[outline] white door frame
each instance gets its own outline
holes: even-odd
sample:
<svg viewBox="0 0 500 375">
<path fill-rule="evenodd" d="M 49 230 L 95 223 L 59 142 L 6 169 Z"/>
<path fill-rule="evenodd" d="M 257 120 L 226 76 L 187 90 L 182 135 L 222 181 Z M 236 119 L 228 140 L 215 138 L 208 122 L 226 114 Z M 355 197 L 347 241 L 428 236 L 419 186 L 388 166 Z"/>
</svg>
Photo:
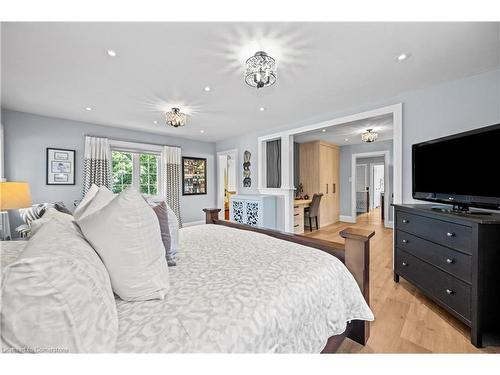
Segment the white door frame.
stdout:
<svg viewBox="0 0 500 375">
<path fill-rule="evenodd" d="M 383 156 L 384 158 L 384 192 L 385 196 L 384 203 L 384 226 L 389 228 L 393 228 L 393 222 L 389 220 L 389 184 L 387 183 L 389 180 L 388 175 L 389 167 L 388 169 L 389 161 L 389 151 L 375 151 L 371 152 L 359 153 L 352 154 L 351 161 L 351 221 L 352 223 L 356 223 L 357 218 L 356 207 L 356 160 L 360 158 L 376 157 Z M 393 180 L 393 186 L 394 184 L 394 178 Z"/>
<path fill-rule="evenodd" d="M 217 152 L 217 204 L 217 208 L 222 209 L 219 213 L 219 219 L 224 220 L 224 172 L 223 174 L 224 169 L 221 163 L 221 157 L 225 156 L 229 156 L 235 160 L 235 175 L 236 181 L 235 188 L 237 193 L 239 184 L 238 181 L 238 149 L 231 149 Z M 227 164 L 227 158 L 226 161 Z"/>
<path fill-rule="evenodd" d="M 267 135 L 258 137 L 258 189 L 260 193 L 279 195 L 285 197 L 285 206 L 282 213 L 277 214 L 283 214 L 284 230 L 293 233 L 293 197 L 295 188 L 293 185 L 293 136 L 307 132 L 332 127 L 346 123 L 378 116 L 388 115 L 392 115 L 393 121 L 393 201 L 396 205 L 402 203 L 402 117 L 403 103 L 396 104 L 387 106 L 353 114 L 336 118 Z M 266 164 L 265 151 L 265 141 L 277 138 L 281 138 L 281 143 L 282 183 L 281 188 L 276 188 L 270 189 L 266 188 L 265 173 Z"/>
</svg>

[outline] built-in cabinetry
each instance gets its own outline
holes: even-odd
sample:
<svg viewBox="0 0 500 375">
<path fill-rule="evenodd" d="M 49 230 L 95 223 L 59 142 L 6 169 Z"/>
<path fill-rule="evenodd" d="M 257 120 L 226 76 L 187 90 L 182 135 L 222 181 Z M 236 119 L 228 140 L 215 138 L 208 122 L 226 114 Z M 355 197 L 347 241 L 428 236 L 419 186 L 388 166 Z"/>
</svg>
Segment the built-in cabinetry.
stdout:
<svg viewBox="0 0 500 375">
<path fill-rule="evenodd" d="M 339 207 L 340 203 L 339 184 L 339 175 L 340 163 L 339 146 L 321 141 L 314 141 L 300 144 L 300 155 L 299 159 L 300 169 L 300 181 L 303 185 L 304 193 L 312 197 L 314 193 L 324 193 L 320 204 L 319 217 L 319 226 L 322 227 L 339 221 Z"/>
<path fill-rule="evenodd" d="M 276 196 L 268 195 L 232 195 L 230 198 L 230 221 L 253 226 L 263 227 L 271 229 L 276 229 Z"/>
<path fill-rule="evenodd" d="M 471 327 L 471 343 L 481 347 L 485 334 L 499 335 L 500 331 L 500 300 L 498 290 L 500 286 L 500 214 L 482 215 L 445 213 L 435 209 L 430 205 L 395 205 L 394 257 L 394 278 L 397 283 L 400 276 L 413 284 L 425 294 L 467 325 Z"/>
</svg>

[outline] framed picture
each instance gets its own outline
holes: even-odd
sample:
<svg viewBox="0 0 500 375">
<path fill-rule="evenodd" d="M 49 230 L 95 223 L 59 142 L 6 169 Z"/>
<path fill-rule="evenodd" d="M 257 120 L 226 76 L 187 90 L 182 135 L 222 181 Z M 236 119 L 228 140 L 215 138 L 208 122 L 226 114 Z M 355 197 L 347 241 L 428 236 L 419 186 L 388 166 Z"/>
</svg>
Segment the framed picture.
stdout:
<svg viewBox="0 0 500 375">
<path fill-rule="evenodd" d="M 182 157 L 182 195 L 194 195 L 207 194 L 206 177 L 206 170 L 207 158 Z"/>
<path fill-rule="evenodd" d="M 75 185 L 75 150 L 61 149 L 47 148 L 46 167 L 46 185 Z"/>
</svg>

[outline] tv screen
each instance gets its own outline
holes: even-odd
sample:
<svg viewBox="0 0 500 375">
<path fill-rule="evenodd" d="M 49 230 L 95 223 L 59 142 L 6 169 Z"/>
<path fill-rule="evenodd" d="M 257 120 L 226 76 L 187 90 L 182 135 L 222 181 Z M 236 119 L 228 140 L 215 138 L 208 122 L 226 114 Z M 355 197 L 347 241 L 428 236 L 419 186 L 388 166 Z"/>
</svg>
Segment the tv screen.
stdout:
<svg viewBox="0 0 500 375">
<path fill-rule="evenodd" d="M 413 198 L 418 199 L 456 204 L 465 208 L 469 206 L 500 209 L 500 124 L 496 125 L 413 145 Z"/>
</svg>

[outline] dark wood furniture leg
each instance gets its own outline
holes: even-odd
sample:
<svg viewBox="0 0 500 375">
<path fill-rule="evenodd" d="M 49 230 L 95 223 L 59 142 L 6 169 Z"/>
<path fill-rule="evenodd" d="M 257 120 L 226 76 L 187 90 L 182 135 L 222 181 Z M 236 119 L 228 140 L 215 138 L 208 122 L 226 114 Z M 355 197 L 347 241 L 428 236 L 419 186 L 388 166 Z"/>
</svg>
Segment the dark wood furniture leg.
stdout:
<svg viewBox="0 0 500 375">
<path fill-rule="evenodd" d="M 337 243 L 285 232 L 235 223 L 218 219 L 218 214 L 221 209 L 204 209 L 207 224 L 217 224 L 243 230 L 252 231 L 268 235 L 272 237 L 299 244 L 317 249 L 325 252 L 337 258 L 345 264 L 356 280 L 367 303 L 369 304 L 369 243 L 370 239 L 376 232 L 360 228 L 348 227 L 339 233 L 345 240 L 345 244 Z M 334 353 L 340 345 L 345 336 L 365 346 L 370 334 L 369 326 L 369 322 L 353 320 L 347 327 L 343 334 L 330 337 L 322 353 Z"/>
<path fill-rule="evenodd" d="M 312 219 L 309 215 L 309 222 L 310 232 L 312 232 L 313 231 L 312 226 Z"/>
<path fill-rule="evenodd" d="M 400 279 L 398 274 L 395 272 L 393 272 L 393 278 L 395 283 L 399 283 Z"/>
<path fill-rule="evenodd" d="M 316 230 L 319 230 L 318 223 L 318 218 L 316 215 L 315 220 L 316 226 Z"/>
</svg>

